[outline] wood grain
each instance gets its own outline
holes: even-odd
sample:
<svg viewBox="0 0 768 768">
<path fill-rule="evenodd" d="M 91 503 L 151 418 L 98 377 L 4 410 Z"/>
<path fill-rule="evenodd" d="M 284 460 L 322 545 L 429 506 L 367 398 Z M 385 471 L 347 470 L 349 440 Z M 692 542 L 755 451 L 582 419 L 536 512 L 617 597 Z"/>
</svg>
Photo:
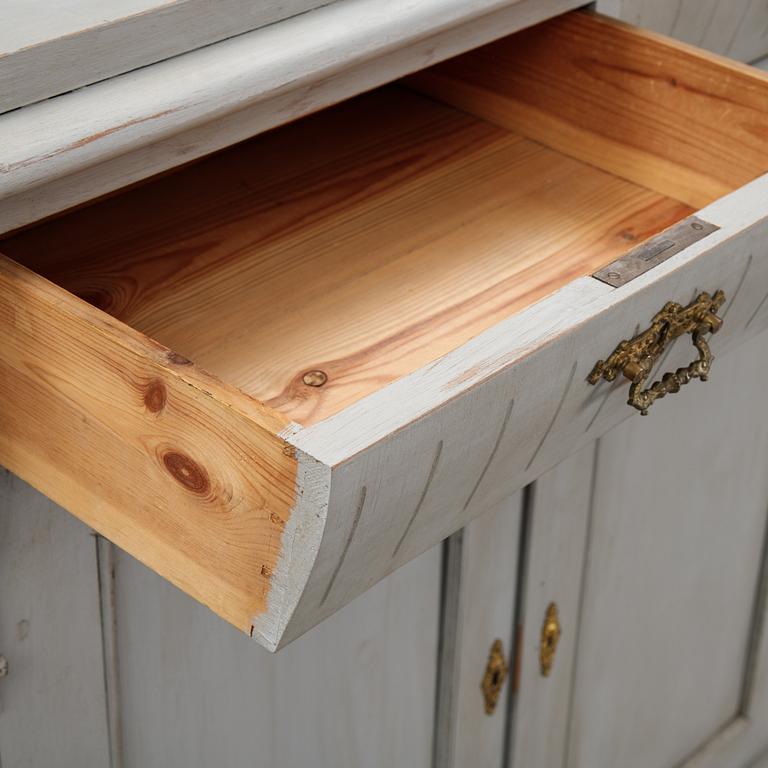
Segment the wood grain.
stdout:
<svg viewBox="0 0 768 768">
<path fill-rule="evenodd" d="M 410 81 L 412 86 L 459 107 L 535 139 L 579 159 L 700 208 L 768 170 L 768 77 L 752 68 L 596 14 L 574 11 L 420 73 Z"/>
<path fill-rule="evenodd" d="M 314 423 L 439 357 L 499 321 L 616 257 L 632 245 L 691 213 L 688 207 L 572 159 L 495 126 L 400 89 L 387 88 L 235 148 L 182 171 L 4 241 L 0 249 L 302 424 Z M 315 368 L 326 372 L 329 381 L 321 388 L 304 385 L 302 375 Z"/>
<path fill-rule="evenodd" d="M 250 631 L 253 617 L 266 611 L 271 575 L 280 554 L 281 536 L 294 501 L 296 462 L 276 435 L 286 422 L 248 398 L 194 368 L 185 358 L 140 335 L 6 258 L 0 259 L 0 391 L 4 405 L 0 413 L 0 462 L 242 630 Z"/>
</svg>

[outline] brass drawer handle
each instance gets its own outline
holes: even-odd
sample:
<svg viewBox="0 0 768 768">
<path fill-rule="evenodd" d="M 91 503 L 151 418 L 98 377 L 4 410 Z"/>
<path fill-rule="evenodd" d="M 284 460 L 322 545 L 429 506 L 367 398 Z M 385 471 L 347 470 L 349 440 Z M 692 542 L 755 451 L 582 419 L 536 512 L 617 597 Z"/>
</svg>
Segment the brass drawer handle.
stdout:
<svg viewBox="0 0 768 768">
<path fill-rule="evenodd" d="M 723 321 L 716 314 L 726 298 L 721 289 L 712 296 L 705 292 L 701 293 L 686 307 L 674 302 L 668 302 L 654 317 L 650 327 L 630 340 L 621 341 L 606 361 L 599 360 L 587 378 L 588 382 L 594 385 L 602 378 L 609 382 L 614 381 L 620 372 L 631 382 L 628 403 L 645 415 L 655 400 L 676 391 L 696 377 L 706 382 L 714 358 L 704 335 L 720 330 Z M 693 344 L 699 352 L 699 358 L 687 366 L 665 374 L 648 388 L 643 388 L 657 361 L 667 347 L 683 334 L 691 334 Z"/>
</svg>

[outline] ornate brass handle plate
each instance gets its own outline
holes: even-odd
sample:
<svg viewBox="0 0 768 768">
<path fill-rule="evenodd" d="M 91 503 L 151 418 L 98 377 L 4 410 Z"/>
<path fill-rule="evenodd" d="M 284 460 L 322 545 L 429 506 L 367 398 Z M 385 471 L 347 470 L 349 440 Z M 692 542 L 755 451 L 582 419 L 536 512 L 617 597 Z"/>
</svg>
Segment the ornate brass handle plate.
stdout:
<svg viewBox="0 0 768 768">
<path fill-rule="evenodd" d="M 712 296 L 705 292 L 701 293 L 686 307 L 674 302 L 668 302 L 654 317 L 649 328 L 631 339 L 622 341 L 605 361 L 599 360 L 587 378 L 589 383 L 595 385 L 601 378 L 613 382 L 620 372 L 631 382 L 628 403 L 645 415 L 655 400 L 679 391 L 680 387 L 697 378 L 706 382 L 713 359 L 705 335 L 718 332 L 723 322 L 716 314 L 726 299 L 723 291 L 719 290 Z M 644 388 L 647 380 L 661 355 L 676 339 L 685 334 L 692 334 L 692 342 L 699 354 L 698 358 L 687 366 L 665 374 L 649 387 Z"/>
</svg>

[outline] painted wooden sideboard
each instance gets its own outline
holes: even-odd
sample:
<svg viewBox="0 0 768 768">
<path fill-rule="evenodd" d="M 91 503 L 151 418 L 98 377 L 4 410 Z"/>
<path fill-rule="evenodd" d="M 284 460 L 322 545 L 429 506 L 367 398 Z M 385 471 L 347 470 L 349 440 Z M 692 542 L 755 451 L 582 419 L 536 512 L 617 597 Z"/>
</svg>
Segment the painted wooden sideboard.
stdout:
<svg viewBox="0 0 768 768">
<path fill-rule="evenodd" d="M 67 61 L 79 44 L 53 22 L 33 39 L 39 50 L 25 91 L 13 91 L 0 118 L 0 461 L 10 468 L 0 475 L 0 765 L 19 766 L 370 768 L 762 768 L 768 752 L 768 633 L 763 632 L 768 584 L 768 411 L 762 394 L 768 371 L 768 79 L 755 70 L 587 12 L 568 0 L 265 3 L 257 11 L 233 0 L 214 24 L 203 24 L 198 3 L 129 3 L 95 25 L 93 4 L 82 2 L 81 38 L 114 44 L 47 79 L 42 62 Z M 597 9 L 746 61 L 762 57 L 768 11 L 757 3 L 598 3 Z M 0 70 L 3 89 L 26 66 L 28 28 L 19 25 Z M 613 376 L 611 352 L 649 327 L 639 354 L 617 349 Z M 136 51 L 122 49 L 143 25 L 153 31 Z M 197 20 L 185 35 L 161 35 L 185 17 Z M 630 374 L 636 379 L 637 409 L 627 403 Z M 160 173 L 223 149 L 173 173 Z"/>
</svg>

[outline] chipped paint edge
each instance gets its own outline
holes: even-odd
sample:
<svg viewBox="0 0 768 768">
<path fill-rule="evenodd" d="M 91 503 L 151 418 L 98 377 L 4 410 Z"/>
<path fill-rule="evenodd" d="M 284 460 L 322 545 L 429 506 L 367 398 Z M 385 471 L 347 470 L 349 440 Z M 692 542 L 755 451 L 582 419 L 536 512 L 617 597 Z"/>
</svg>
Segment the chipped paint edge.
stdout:
<svg viewBox="0 0 768 768">
<path fill-rule="evenodd" d="M 331 480 L 331 468 L 301 450 L 296 449 L 297 470 L 296 474 L 295 501 L 282 535 L 280 555 L 272 575 L 266 610 L 251 619 L 251 637 L 270 651 L 275 652 L 290 640 L 284 640 L 287 628 L 310 578 L 319 553 L 328 514 Z M 291 437 L 301 429 L 297 424 L 291 424 L 278 435 L 291 445 Z"/>
</svg>

